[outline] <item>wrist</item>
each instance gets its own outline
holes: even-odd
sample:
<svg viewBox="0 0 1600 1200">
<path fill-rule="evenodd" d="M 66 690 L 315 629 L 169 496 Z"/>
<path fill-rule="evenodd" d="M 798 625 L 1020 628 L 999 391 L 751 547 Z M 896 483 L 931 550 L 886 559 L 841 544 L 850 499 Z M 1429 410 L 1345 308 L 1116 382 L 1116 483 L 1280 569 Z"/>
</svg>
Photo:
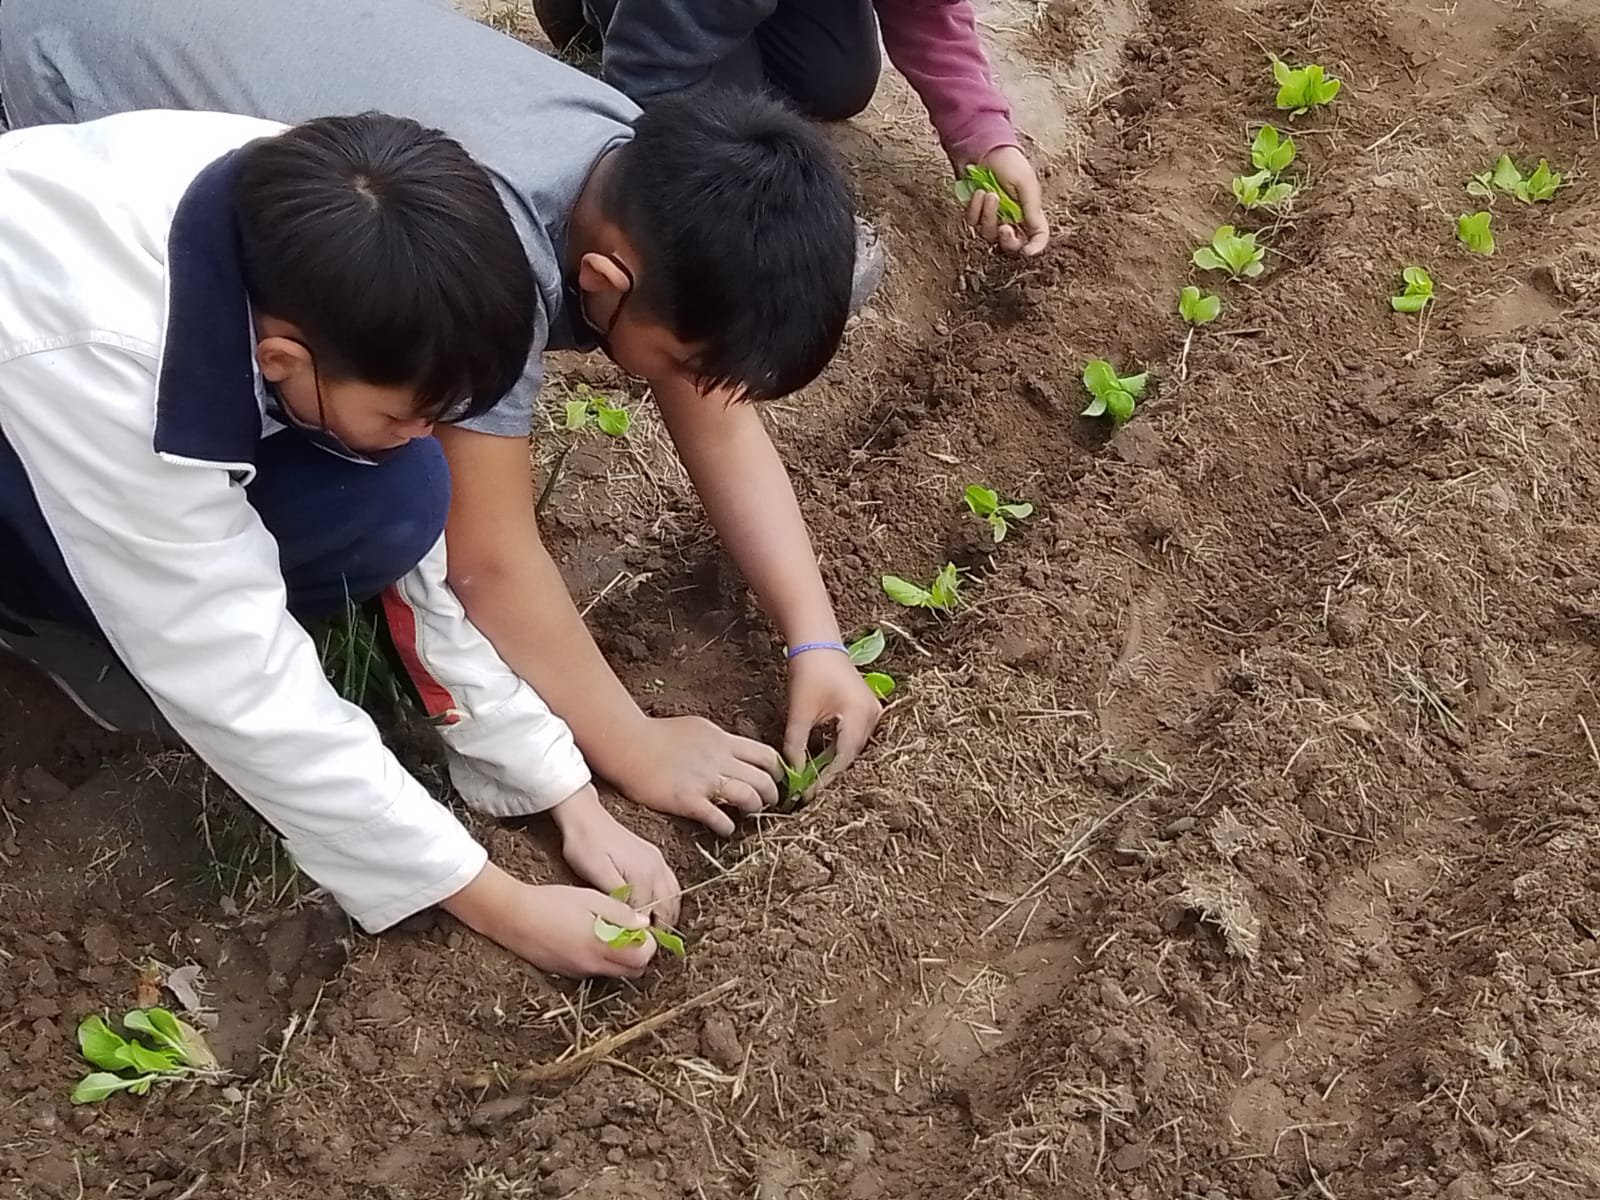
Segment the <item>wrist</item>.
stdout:
<svg viewBox="0 0 1600 1200">
<path fill-rule="evenodd" d="M 588 784 L 550 809 L 549 813 L 557 828 L 565 834 L 572 830 L 609 817 L 599 799 L 597 791 L 593 784 Z"/>
<path fill-rule="evenodd" d="M 833 655 L 843 655 L 848 657 L 848 648 L 840 638 L 828 638 L 803 641 L 786 646 L 784 652 L 786 660 L 791 667 L 802 658 L 819 657 Z"/>
<path fill-rule="evenodd" d="M 517 881 L 498 866 L 491 862 L 467 885 L 440 903 L 439 907 L 466 926 L 485 936 L 491 936 L 494 928 L 511 892 L 518 886 Z"/>
</svg>

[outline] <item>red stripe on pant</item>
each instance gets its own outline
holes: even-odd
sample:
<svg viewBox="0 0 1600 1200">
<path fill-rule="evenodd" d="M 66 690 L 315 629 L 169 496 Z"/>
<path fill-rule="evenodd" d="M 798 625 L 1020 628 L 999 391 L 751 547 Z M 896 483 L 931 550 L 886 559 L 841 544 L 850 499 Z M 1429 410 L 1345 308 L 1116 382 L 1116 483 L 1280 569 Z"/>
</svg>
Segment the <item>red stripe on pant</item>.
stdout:
<svg viewBox="0 0 1600 1200">
<path fill-rule="evenodd" d="M 455 724 L 461 715 L 450 692 L 429 670 L 422 661 L 418 648 L 416 615 L 394 585 L 383 590 L 381 600 L 391 636 L 403 666 L 418 692 L 425 711 L 430 719 L 439 724 Z"/>
</svg>

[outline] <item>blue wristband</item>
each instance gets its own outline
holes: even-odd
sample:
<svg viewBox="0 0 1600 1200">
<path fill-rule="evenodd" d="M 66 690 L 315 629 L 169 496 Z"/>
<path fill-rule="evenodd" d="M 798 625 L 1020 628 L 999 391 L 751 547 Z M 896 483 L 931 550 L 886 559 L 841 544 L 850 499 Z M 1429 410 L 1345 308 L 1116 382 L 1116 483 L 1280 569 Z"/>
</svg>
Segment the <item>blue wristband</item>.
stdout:
<svg viewBox="0 0 1600 1200">
<path fill-rule="evenodd" d="M 803 653 L 818 650 L 832 650 L 848 654 L 848 648 L 840 642 L 825 642 L 809 642 L 790 648 L 786 652 L 786 658 L 791 661 Z"/>
</svg>

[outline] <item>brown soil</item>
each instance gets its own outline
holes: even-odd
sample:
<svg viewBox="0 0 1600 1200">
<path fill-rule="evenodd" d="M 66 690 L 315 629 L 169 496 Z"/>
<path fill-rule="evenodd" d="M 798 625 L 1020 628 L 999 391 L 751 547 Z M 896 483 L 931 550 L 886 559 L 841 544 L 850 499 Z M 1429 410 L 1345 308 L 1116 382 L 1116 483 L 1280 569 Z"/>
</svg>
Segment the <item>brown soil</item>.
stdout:
<svg viewBox="0 0 1600 1200">
<path fill-rule="evenodd" d="M 828 1199 L 1578 1197 L 1600 1194 L 1600 599 L 1600 252 L 1591 247 L 1600 219 L 1600 31 L 1576 1 L 1059 0 L 986 16 L 1030 112 L 1051 97 L 1068 119 L 1047 130 L 1061 233 L 1047 257 L 1019 268 L 964 246 L 903 88 L 843 137 L 897 257 L 892 281 L 823 385 L 771 413 L 846 620 L 901 625 L 886 664 L 903 686 L 871 758 L 830 794 L 725 846 L 628 808 L 626 819 L 665 842 L 692 895 L 692 954 L 634 987 L 563 987 L 432 917 L 378 940 L 357 937 L 271 862 L 234 807 L 191 763 L 96 737 L 31 677 L 0 675 L 0 852 L 10 919 L 0 938 L 0 1194 L 31 1197 Z M 573 455 L 552 521 L 575 588 L 628 682 L 659 711 L 696 711 L 771 738 L 782 720 L 773 642 L 704 525 L 644 408 L 628 447 Z M 1226 191 L 1253 123 L 1274 117 L 1263 48 L 1325 62 L 1348 82 L 1336 108 L 1298 121 L 1308 194 L 1267 232 L 1270 272 L 1254 286 L 1225 285 L 1226 315 L 1187 344 L 1173 311 L 1192 248 L 1236 212 Z M 235 1092 L 200 1089 L 71 1110 L 72 1026 L 83 1013 L 130 1004 L 147 958 L 204 965 Z M 1452 239 L 1464 180 L 1505 148 L 1552 159 L 1573 181 L 1550 206 L 1495 205 L 1499 255 L 1472 259 Z M 573 1081 L 528 1086 L 515 1073 L 733 981 L 721 1005 L 684 1015 Z M 1079 417 L 1081 363 L 1094 355 L 1153 371 L 1153 397 L 1117 436 Z M 950 556 L 969 568 L 968 609 L 944 622 L 893 612 L 876 588 L 881 572 L 927 577 Z M 1039 507 L 1000 548 L 985 548 L 955 511 L 962 486 L 980 480 Z M 1426 325 L 1389 312 L 1386 297 L 1412 262 L 1432 267 L 1441 297 Z M 561 875 L 539 830 L 483 829 L 500 859 L 530 874 Z M 574 364 L 568 381 L 614 384 L 602 370 Z"/>
</svg>

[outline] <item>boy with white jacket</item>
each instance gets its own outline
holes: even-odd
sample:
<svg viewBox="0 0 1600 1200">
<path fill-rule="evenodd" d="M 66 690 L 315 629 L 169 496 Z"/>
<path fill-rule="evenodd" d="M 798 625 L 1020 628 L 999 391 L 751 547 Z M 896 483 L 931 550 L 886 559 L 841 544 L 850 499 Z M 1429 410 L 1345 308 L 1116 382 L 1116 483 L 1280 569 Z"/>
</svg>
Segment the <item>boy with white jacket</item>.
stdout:
<svg viewBox="0 0 1600 1200">
<path fill-rule="evenodd" d="M 316 120 L 294 127 L 210 113 L 136 112 L 76 126 L 43 126 L 0 136 L 0 642 L 49 665 L 38 647 L 107 642 L 173 728 L 282 834 L 297 863 L 371 931 L 435 904 L 544 969 L 576 975 L 637 973 L 655 945 L 612 949 L 593 935 L 595 917 L 637 929 L 648 919 L 596 889 L 527 886 L 496 868 L 463 826 L 399 765 L 366 715 L 334 694 L 302 623 L 387 590 L 390 618 L 410 623 L 415 657 L 436 690 L 455 781 L 468 803 L 499 817 L 549 811 L 562 830 L 568 862 L 601 890 L 629 883 L 639 909 L 675 916 L 677 884 L 658 852 L 602 810 L 569 730 L 499 658 L 442 586 L 450 477 L 432 428 L 484 412 L 514 385 L 529 353 L 538 300 L 534 278 L 490 177 L 456 142 L 415 122 L 376 114 Z"/>
</svg>

